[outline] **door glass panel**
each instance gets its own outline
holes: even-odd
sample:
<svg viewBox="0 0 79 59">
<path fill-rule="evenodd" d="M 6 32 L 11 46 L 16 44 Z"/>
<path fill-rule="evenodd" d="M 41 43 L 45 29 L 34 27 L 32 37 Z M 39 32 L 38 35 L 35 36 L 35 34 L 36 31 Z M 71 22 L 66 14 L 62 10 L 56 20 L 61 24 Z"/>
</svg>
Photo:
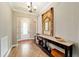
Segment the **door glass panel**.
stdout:
<svg viewBox="0 0 79 59">
<path fill-rule="evenodd" d="M 22 34 L 28 34 L 28 24 L 27 23 L 23 23 L 22 26 Z"/>
</svg>

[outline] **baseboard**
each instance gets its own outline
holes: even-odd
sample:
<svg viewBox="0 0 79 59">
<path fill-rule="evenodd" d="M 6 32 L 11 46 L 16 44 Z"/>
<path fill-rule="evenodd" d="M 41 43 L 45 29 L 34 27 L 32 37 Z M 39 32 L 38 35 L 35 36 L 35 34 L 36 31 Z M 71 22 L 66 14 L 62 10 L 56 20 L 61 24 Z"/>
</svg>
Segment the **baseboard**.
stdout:
<svg viewBox="0 0 79 59">
<path fill-rule="evenodd" d="M 12 47 L 14 47 L 18 45 L 19 44 L 16 44 L 12 45 Z"/>
<path fill-rule="evenodd" d="M 28 38 L 31 39 L 35 39 L 33 38 Z"/>
<path fill-rule="evenodd" d="M 8 57 L 10 53 L 12 48 L 18 45 L 19 44 L 15 44 L 11 46 L 7 53 L 4 57 Z"/>
<path fill-rule="evenodd" d="M 28 40 L 31 40 L 35 38 L 33 38 L 28 38 Z M 16 41 L 20 41 L 22 40 L 18 40 Z M 26 40 L 25 38 L 24 40 Z"/>
<path fill-rule="evenodd" d="M 10 52 L 12 48 L 12 46 L 11 46 L 7 53 L 4 57 L 8 57 Z"/>
</svg>

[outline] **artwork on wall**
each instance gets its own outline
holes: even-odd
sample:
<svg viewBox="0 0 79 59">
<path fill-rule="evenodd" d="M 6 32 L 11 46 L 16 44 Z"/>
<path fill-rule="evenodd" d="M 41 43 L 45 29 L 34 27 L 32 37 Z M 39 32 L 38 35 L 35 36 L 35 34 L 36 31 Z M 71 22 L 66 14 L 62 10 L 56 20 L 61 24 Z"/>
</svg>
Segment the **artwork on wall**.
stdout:
<svg viewBox="0 0 79 59">
<path fill-rule="evenodd" d="M 53 36 L 54 32 L 54 13 L 53 8 L 50 8 L 49 10 L 42 14 L 42 32 L 44 35 L 48 35 Z"/>
</svg>

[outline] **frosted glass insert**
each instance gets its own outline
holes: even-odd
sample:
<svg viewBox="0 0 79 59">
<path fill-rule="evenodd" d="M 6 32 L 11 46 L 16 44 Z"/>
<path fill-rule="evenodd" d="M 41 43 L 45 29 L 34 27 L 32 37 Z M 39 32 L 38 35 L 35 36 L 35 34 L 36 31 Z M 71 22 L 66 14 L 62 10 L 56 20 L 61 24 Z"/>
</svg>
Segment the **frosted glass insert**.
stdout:
<svg viewBox="0 0 79 59">
<path fill-rule="evenodd" d="M 22 30 L 22 34 L 28 34 L 28 24 L 27 23 L 23 23 L 22 28 L 23 26 Z"/>
</svg>

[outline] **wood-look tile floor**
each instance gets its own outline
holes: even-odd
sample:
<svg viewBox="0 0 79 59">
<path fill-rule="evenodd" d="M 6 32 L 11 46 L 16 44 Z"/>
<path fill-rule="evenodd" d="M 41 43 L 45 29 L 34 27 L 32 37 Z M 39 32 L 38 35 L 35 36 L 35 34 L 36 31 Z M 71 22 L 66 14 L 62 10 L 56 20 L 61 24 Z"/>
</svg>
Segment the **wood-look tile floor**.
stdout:
<svg viewBox="0 0 79 59">
<path fill-rule="evenodd" d="M 48 55 L 41 50 L 32 40 L 28 40 L 30 41 L 23 42 L 19 42 L 17 46 L 14 48 L 12 48 L 11 53 L 10 51 L 9 57 L 48 57 Z"/>
</svg>

